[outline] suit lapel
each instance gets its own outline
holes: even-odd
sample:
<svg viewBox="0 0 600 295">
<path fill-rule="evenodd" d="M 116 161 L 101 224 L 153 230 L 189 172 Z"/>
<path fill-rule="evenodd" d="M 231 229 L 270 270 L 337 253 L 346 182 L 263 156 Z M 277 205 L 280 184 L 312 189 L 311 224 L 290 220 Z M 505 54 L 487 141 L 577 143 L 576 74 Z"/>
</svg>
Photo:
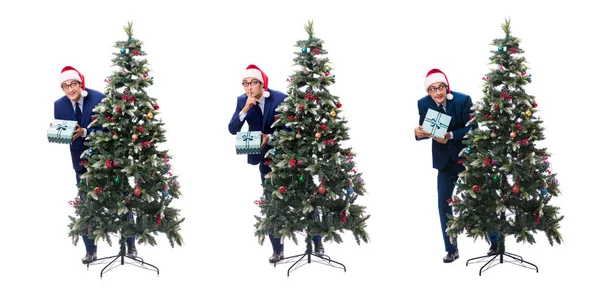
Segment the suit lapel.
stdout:
<svg viewBox="0 0 600 295">
<path fill-rule="evenodd" d="M 262 123 L 261 125 L 263 131 L 265 129 L 265 125 L 268 117 L 271 112 L 272 104 L 272 98 L 268 97 L 269 98 L 265 98 L 265 104 L 262 119 Z"/>
<path fill-rule="evenodd" d="M 451 100 L 447 100 L 446 98 L 446 114 L 451 117 L 450 123 L 449 126 L 453 125 L 454 121 L 455 121 L 453 117 L 454 110 L 453 107 L 453 101 Z"/>
<path fill-rule="evenodd" d="M 89 97 L 84 99 L 82 107 L 82 117 L 81 122 L 83 126 L 80 127 L 86 128 L 89 124 L 90 112 L 90 99 Z"/>
</svg>

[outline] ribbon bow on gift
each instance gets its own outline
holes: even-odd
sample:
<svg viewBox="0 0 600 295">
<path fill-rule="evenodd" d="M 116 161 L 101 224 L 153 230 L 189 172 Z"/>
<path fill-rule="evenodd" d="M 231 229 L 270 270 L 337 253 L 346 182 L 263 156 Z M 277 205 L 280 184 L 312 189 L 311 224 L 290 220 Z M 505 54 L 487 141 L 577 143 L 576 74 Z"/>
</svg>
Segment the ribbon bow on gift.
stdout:
<svg viewBox="0 0 600 295">
<path fill-rule="evenodd" d="M 440 124 L 435 120 L 437 119 L 432 118 L 431 121 L 431 125 L 429 126 L 433 127 L 437 127 L 435 128 L 439 129 L 441 128 Z"/>
<path fill-rule="evenodd" d="M 249 135 L 242 135 L 243 142 L 244 141 L 253 140 L 253 136 Z"/>
<path fill-rule="evenodd" d="M 56 130 L 66 130 L 67 126 L 67 125 L 62 124 L 58 124 L 56 127 Z"/>
</svg>

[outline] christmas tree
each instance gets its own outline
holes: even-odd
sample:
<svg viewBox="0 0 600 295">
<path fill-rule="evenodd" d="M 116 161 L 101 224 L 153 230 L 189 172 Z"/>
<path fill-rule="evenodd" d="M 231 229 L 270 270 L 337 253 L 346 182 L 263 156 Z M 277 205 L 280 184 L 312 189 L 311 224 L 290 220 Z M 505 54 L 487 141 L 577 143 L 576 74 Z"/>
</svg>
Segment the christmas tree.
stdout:
<svg viewBox="0 0 600 295">
<path fill-rule="evenodd" d="M 263 185 L 265 195 L 269 197 L 257 202 L 261 209 L 262 217 L 257 216 L 256 233 L 261 244 L 269 231 L 274 230 L 275 237 L 289 238 L 297 244 L 296 232 L 306 233 L 306 245 L 310 250 L 312 237 L 320 234 L 325 241 L 343 242 L 340 234 L 345 230 L 352 231 L 357 243 L 368 242 L 369 238 L 365 229 L 367 220 L 370 216 L 365 214 L 365 207 L 356 205 L 355 201 L 366 192 L 364 182 L 357 170 L 352 149 L 341 147 L 342 142 L 349 139 L 347 122 L 341 115 L 342 105 L 338 97 L 330 94 L 327 88 L 335 82 L 322 40 L 314 36 L 312 20 L 305 27 L 309 39 L 297 41 L 296 46 L 301 49 L 295 53 L 294 63 L 297 68 L 288 80 L 288 97 L 277 107 L 278 116 L 274 126 L 282 128 L 274 133 L 270 143 L 273 148 L 266 153 L 267 161 L 272 171 L 266 175 Z M 313 215 L 314 209 L 320 212 L 321 217 L 317 218 Z"/>
<path fill-rule="evenodd" d="M 559 208 L 549 204 L 552 198 L 560 194 L 556 173 L 552 172 L 549 160 L 551 155 L 545 147 L 538 147 L 539 142 L 544 140 L 542 121 L 536 114 L 538 105 L 534 96 L 527 94 L 524 88 L 532 79 L 527 67 L 524 52 L 520 47 L 520 40 L 511 34 L 509 19 L 502 26 L 506 37 L 493 40 L 494 49 L 490 58 L 493 68 L 484 76 L 483 99 L 474 105 L 469 125 L 478 124 L 479 128 L 469 131 L 464 141 L 467 146 L 460 154 L 462 164 L 467 168 L 459 176 L 456 193 L 450 201 L 456 215 L 451 217 L 447 231 L 453 241 L 465 230 L 468 237 L 488 239 L 486 232 L 501 233 L 498 245 L 500 253 L 504 252 L 504 236 L 513 235 L 518 242 L 536 243 L 534 234 L 541 230 L 545 232 L 550 244 L 563 242 L 559 229 L 559 223 L 563 218 L 559 213 Z"/>
<path fill-rule="evenodd" d="M 124 29 L 128 38 L 124 41 L 117 41 L 115 45 L 118 51 L 112 61 L 116 69 L 106 80 L 105 99 L 95 107 L 91 127 L 101 127 L 100 131 L 88 135 L 86 143 L 88 149 L 81 164 L 85 166 L 87 172 L 82 175 L 79 185 L 79 193 L 85 196 L 82 202 L 77 198 L 73 201 L 76 216 L 70 216 L 69 234 L 76 245 L 80 235 L 85 234 L 98 240 L 103 239 L 112 245 L 110 233 L 119 235 L 122 254 L 125 248 L 125 237 L 136 237 L 139 243 L 156 244 L 155 236 L 157 232 L 165 233 L 172 247 L 176 243 L 181 246 L 180 225 L 185 219 L 180 219 L 179 210 L 170 206 L 171 202 L 180 196 L 180 189 L 177 176 L 173 175 L 169 161 L 171 157 L 166 150 L 160 150 L 158 145 L 166 141 L 163 121 L 157 118 L 159 107 L 157 100 L 149 96 L 145 89 L 154 83 L 149 73 L 147 60 L 143 58 L 146 54 L 142 49 L 142 42 L 132 36 L 132 25 L 130 21 Z"/>
</svg>

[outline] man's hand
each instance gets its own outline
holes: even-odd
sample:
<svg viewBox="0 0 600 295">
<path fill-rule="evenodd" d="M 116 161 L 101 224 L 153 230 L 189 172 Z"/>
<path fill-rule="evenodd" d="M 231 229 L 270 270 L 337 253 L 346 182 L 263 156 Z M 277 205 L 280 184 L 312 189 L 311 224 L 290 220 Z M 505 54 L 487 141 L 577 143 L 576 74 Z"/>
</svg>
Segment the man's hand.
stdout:
<svg viewBox="0 0 600 295">
<path fill-rule="evenodd" d="M 243 114 L 247 114 L 247 113 L 251 107 L 257 104 L 260 98 L 256 98 L 249 96 L 248 97 L 245 104 L 244 108 L 241 110 L 245 113 Z"/>
<path fill-rule="evenodd" d="M 448 132 L 447 131 L 444 135 L 444 139 L 439 139 L 441 138 L 434 137 L 434 140 L 438 142 L 438 143 L 445 144 L 447 143 L 450 138 L 450 133 Z"/>
<path fill-rule="evenodd" d="M 79 137 L 82 137 L 84 134 L 84 128 L 82 128 L 77 124 L 75 129 L 73 133 L 72 139 L 74 140 Z"/>
<path fill-rule="evenodd" d="M 423 130 L 422 127 L 423 126 L 418 126 L 418 127 L 414 129 L 414 133 L 416 137 L 420 139 L 423 138 L 427 138 L 431 137 L 431 135 L 430 133 Z"/>
<path fill-rule="evenodd" d="M 260 146 L 261 150 L 262 150 L 268 142 L 270 137 L 270 135 L 268 134 L 263 134 L 261 133 L 262 142 L 261 143 L 261 148 Z"/>
</svg>

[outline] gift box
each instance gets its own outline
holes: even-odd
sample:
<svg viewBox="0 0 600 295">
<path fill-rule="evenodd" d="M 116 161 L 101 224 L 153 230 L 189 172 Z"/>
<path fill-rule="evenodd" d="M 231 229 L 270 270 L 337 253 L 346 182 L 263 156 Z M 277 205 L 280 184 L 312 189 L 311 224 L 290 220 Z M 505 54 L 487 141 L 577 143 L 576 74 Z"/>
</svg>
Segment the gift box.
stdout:
<svg viewBox="0 0 600 295">
<path fill-rule="evenodd" d="M 451 120 L 451 116 L 441 113 L 432 109 L 428 109 L 424 122 L 422 126 L 423 130 L 430 133 L 434 137 L 443 139 L 445 137 L 444 135 L 447 131 Z"/>
<path fill-rule="evenodd" d="M 62 120 L 54 120 L 48 129 L 47 133 L 48 141 L 52 143 L 68 144 L 72 144 L 72 137 L 78 121 Z"/>
<path fill-rule="evenodd" d="M 244 132 L 238 132 L 236 135 L 236 154 L 261 154 L 261 150 L 260 148 L 262 140 L 261 133 L 260 131 L 248 131 Z"/>
</svg>

